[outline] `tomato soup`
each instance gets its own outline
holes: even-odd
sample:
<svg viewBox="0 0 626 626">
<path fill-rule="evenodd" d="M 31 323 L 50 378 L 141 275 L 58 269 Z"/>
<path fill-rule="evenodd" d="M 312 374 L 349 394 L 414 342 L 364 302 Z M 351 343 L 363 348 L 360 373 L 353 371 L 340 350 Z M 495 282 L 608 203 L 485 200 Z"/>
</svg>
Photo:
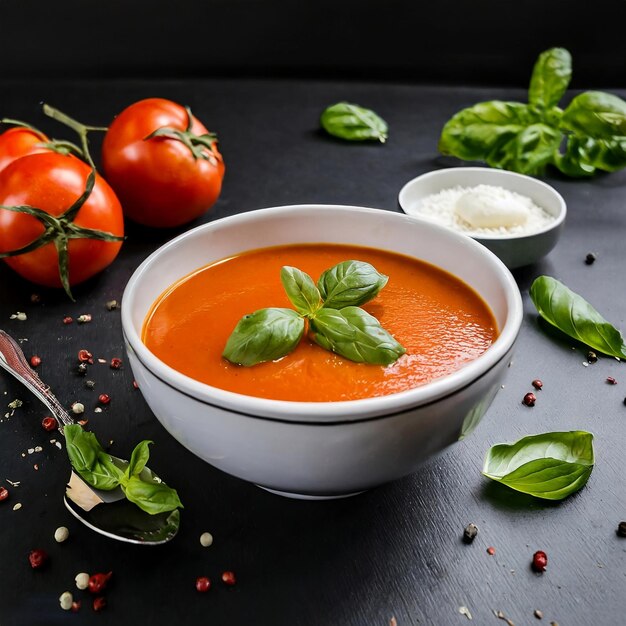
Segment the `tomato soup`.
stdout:
<svg viewBox="0 0 626 626">
<path fill-rule="evenodd" d="M 497 337 L 497 323 L 485 302 L 461 280 L 427 263 L 388 251 L 337 244 L 307 244 L 258 249 L 208 265 L 183 278 L 158 298 L 145 321 L 142 336 L 145 345 L 167 365 L 192 378 L 218 388 L 246 395 L 280 400 L 318 402 L 351 400 L 387 395 L 414 388 L 455 371 L 484 352 Z M 237 322 L 245 315 L 266 307 L 292 308 L 280 280 L 280 269 L 287 264 L 307 272 L 315 282 L 326 269 L 347 260 L 366 261 L 390 279 L 374 300 L 363 305 L 406 349 L 406 353 L 389 366 L 356 363 L 325 350 L 305 337 L 294 351 L 281 359 L 248 367 L 231 364 L 221 356 L 225 345 Z"/>
</svg>

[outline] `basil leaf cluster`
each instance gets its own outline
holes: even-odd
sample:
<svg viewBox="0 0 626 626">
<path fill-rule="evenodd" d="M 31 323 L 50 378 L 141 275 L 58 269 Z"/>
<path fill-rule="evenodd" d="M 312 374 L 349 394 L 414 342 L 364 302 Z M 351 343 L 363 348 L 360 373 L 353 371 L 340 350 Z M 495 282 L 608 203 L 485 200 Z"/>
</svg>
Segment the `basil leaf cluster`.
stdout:
<svg viewBox="0 0 626 626">
<path fill-rule="evenodd" d="M 119 486 L 128 500 L 135 504 L 144 511 L 152 515 L 172 511 L 183 506 L 176 491 L 158 479 L 146 466 L 149 456 L 149 445 L 154 442 L 145 440 L 139 443 L 133 451 L 129 463 L 106 453 L 93 433 L 85 431 L 79 424 L 65 426 L 66 448 L 72 467 L 81 478 L 92 487 L 109 491 Z"/>
<path fill-rule="evenodd" d="M 326 108 L 321 115 L 320 122 L 325 131 L 336 137 L 351 141 L 377 140 L 384 144 L 388 137 L 388 124 L 373 111 L 355 104 L 340 102 Z"/>
<path fill-rule="evenodd" d="M 490 449 L 484 463 L 483 474 L 487 477 L 520 492 L 548 500 L 560 500 L 577 491 L 585 485 L 592 471 L 594 465 L 593 434 L 583 431 L 544 433 L 525 437 L 513 444 L 497 444 Z"/>
<path fill-rule="evenodd" d="M 556 166 L 563 174 L 576 177 L 593 175 L 597 170 L 613 172 L 626 166 L 626 102 L 612 94 L 594 91 L 579 94 L 563 111 L 558 105 L 568 86 L 572 75 L 571 53 L 562 48 L 552 48 L 542 53 L 536 62 L 532 73 L 528 95 L 529 103 L 493 101 L 479 103 L 457 113 L 444 125 L 439 142 L 439 152 L 466 160 L 484 161 L 492 167 L 533 175 L 542 175 L 548 165 Z"/>
<path fill-rule="evenodd" d="M 286 266 L 281 269 L 281 281 L 289 299 L 296 310 L 281 308 L 265 308 L 243 317 L 238 323 L 228 339 L 222 356 L 236 365 L 250 366 L 282 358 L 294 350 L 303 336 L 308 319 L 310 339 L 323 348 L 336 353 L 352 361 L 373 364 L 388 365 L 396 361 L 405 351 L 404 347 L 387 331 L 382 327 L 377 319 L 359 307 L 374 298 L 387 283 L 388 277 L 380 273 L 369 263 L 349 259 L 323 272 L 316 285 L 310 276 L 297 268 Z"/>
<path fill-rule="evenodd" d="M 598 311 L 582 297 L 571 290 L 559 281 L 549 276 L 541 276 L 533 281 L 530 290 L 531 299 L 541 317 L 549 323 L 571 337 L 604 354 L 619 358 L 626 359 L 626 346 L 620 331 L 602 317 Z"/>
</svg>

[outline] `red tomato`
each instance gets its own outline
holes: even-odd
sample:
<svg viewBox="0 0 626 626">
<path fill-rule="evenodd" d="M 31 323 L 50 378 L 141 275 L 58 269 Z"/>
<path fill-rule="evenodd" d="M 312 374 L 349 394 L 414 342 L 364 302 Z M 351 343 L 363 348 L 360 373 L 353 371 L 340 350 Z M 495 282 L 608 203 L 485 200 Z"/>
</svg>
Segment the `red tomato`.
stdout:
<svg viewBox="0 0 626 626">
<path fill-rule="evenodd" d="M 46 135 L 33 129 L 16 126 L 8 129 L 0 135 L 0 171 L 4 169 L 10 163 L 17 159 L 30 154 L 45 152 L 49 152 L 52 150 L 42 144 L 51 141 Z"/>
<path fill-rule="evenodd" d="M 112 122 L 103 142 L 102 159 L 104 174 L 121 201 L 125 215 L 139 223 L 155 227 L 171 227 L 181 225 L 198 217 L 208 210 L 218 198 L 225 169 L 222 157 L 206 128 L 194 117 L 189 115 L 184 107 L 171 101 L 158 98 L 152 98 L 137 102 L 127 108 Z M 165 135 L 149 137 L 160 128 L 172 131 Z M 202 135 L 208 135 L 210 147 L 201 144 Z"/>
<path fill-rule="evenodd" d="M 6 263 L 22 276 L 35 283 L 52 287 L 64 287 L 60 277 L 61 267 L 55 241 L 61 242 L 68 236 L 67 246 L 69 265 L 69 284 L 77 284 L 100 272 L 114 260 L 121 246 L 121 241 L 104 241 L 102 232 L 121 237 L 124 229 L 121 206 L 114 192 L 102 177 L 96 175 L 94 188 L 74 218 L 58 220 L 53 240 L 34 250 L 18 256 L 4 258 Z M 28 205 L 39 209 L 52 216 L 60 216 L 71 207 L 85 191 L 91 168 L 77 158 L 52 152 L 24 156 L 14 161 L 0 172 L 0 206 Z M 39 218 L 0 208 L 0 252 L 12 251 L 28 245 L 42 235 L 46 229 Z"/>
</svg>

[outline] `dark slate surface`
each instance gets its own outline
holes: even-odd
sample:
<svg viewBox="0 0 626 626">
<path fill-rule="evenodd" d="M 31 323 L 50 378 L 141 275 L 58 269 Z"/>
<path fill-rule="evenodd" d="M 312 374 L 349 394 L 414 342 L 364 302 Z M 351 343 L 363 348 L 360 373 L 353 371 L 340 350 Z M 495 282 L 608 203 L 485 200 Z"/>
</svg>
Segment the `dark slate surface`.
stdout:
<svg viewBox="0 0 626 626">
<path fill-rule="evenodd" d="M 47 411 L 12 379 L 0 375 L 0 482 L 11 489 L 11 499 L 0 504 L 0 623 L 4 626 L 31 626 L 78 623 L 136 624 L 141 623 L 316 625 L 387 625 L 393 615 L 399 624 L 464 625 L 468 620 L 457 611 L 467 605 L 476 624 L 500 624 L 492 610 L 500 610 L 517 626 L 536 623 L 535 608 L 563 626 L 626 623 L 626 540 L 616 537 L 617 522 L 626 517 L 624 451 L 626 375 L 623 365 L 608 357 L 584 368 L 585 350 L 546 333 L 538 324 L 526 291 L 535 275 L 551 273 L 585 296 L 615 325 L 626 328 L 624 237 L 626 222 L 626 171 L 586 181 L 547 178 L 565 197 L 570 212 L 561 242 L 546 261 L 516 272 L 527 310 L 512 367 L 502 389 L 475 434 L 426 464 L 417 474 L 343 502 L 305 502 L 282 499 L 219 472 L 188 453 L 163 430 L 132 385 L 133 375 L 127 366 L 116 372 L 96 362 L 88 375 L 98 384 L 89 392 L 73 370 L 79 348 L 89 348 L 97 358 L 124 357 L 119 312 L 105 310 L 105 301 L 120 298 L 126 281 L 144 257 L 180 231 L 152 232 L 132 226 L 117 262 L 98 277 L 76 289 L 77 303 L 24 282 L 5 267 L 0 267 L 0 326 L 21 339 L 27 355 L 41 355 L 40 374 L 65 404 L 82 400 L 92 427 L 122 457 L 142 438 L 155 440 L 150 465 L 178 489 L 185 506 L 180 536 L 164 547 L 150 548 L 123 545 L 92 533 L 69 516 L 60 501 L 69 469 L 64 453 L 52 445 L 39 423 Z M 214 80 L 200 82 L 4 83 L 0 95 L 1 114 L 28 119 L 59 135 L 38 113 L 38 101 L 47 101 L 88 122 L 104 125 L 129 102 L 155 94 L 190 104 L 200 119 L 219 134 L 228 169 L 222 197 L 202 222 L 265 206 L 313 202 L 345 203 L 397 210 L 397 191 L 411 177 L 448 164 L 436 152 L 439 128 L 456 109 L 483 99 L 524 97 L 524 92 L 328 82 Z M 560 504 L 547 504 L 509 491 L 481 477 L 482 458 L 490 445 L 540 431 L 582 429 L 595 433 L 597 465 L 586 488 Z M 387 146 L 343 144 L 320 134 L 316 122 L 324 105 L 345 98 L 373 108 L 388 120 L 392 133 Z M 79 615 L 63 613 L 57 604 L 60 593 L 73 589 L 76 572 L 113 570 L 115 576 L 106 612 L 93 614 L 86 593 L 75 591 L 84 604 Z M 52 559 L 46 571 L 31 571 L 26 556 L 34 546 L 48 549 Z M 537 376 L 545 383 L 534 408 L 525 408 L 520 401 Z M 550 566 L 542 576 L 528 567 L 534 550 L 546 550 Z M 472 520 L 481 530 L 472 546 L 461 543 L 462 528 Z M 194 580 L 202 574 L 214 578 L 214 588 L 206 595 L 195 593 Z M 232 568 L 240 580 L 234 589 L 219 584 L 219 573 Z M 63 316 L 92 313 L 91 324 L 64 326 Z M 52 535 L 60 524 L 70 527 L 70 541 L 57 546 Z M 99 415 L 93 411 L 99 392 L 110 393 L 112 403 Z M 197 541 L 204 530 L 214 533 L 214 546 L 204 550 Z M 25 404 L 5 419 L 8 402 L 20 397 Z M 25 323 L 8 319 L 17 310 L 29 314 Z M 599 255 L 594 266 L 583 263 L 589 250 Z M 42 304 L 29 303 L 33 291 L 42 294 Z M 618 380 L 616 387 L 604 383 L 609 374 Z M 30 455 L 25 452 L 39 444 L 44 451 Z M 488 546 L 496 547 L 495 557 L 485 553 Z M 15 489 L 5 481 L 21 481 Z"/>
</svg>

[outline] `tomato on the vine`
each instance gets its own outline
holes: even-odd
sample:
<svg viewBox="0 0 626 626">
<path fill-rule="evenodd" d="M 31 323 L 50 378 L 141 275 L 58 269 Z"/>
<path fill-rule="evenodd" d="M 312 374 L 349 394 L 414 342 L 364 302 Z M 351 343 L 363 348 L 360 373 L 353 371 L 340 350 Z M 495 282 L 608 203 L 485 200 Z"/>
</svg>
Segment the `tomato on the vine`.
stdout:
<svg viewBox="0 0 626 626">
<path fill-rule="evenodd" d="M 24 126 L 16 126 L 12 127 L 0 134 L 0 171 L 17 159 L 27 155 L 45 152 L 49 152 L 53 149 L 47 145 L 51 140 L 44 134 L 35 129 Z"/>
<path fill-rule="evenodd" d="M 173 227 L 189 222 L 206 212 L 218 198 L 225 169 L 223 159 L 217 148 L 217 139 L 191 113 L 189 109 L 167 99 L 151 98 L 134 103 L 119 114 L 111 124 L 103 142 L 102 159 L 104 174 L 121 201 L 125 215 L 138 223 L 155 227 Z"/>
<path fill-rule="evenodd" d="M 82 282 L 104 269 L 114 260 L 120 248 L 124 230 L 122 209 L 116 195 L 106 181 L 89 166 L 75 157 L 54 152 L 46 152 L 21 157 L 15 160 L 0 172 L 0 257 L 18 273 L 30 281 L 46 286 L 64 288 L 71 298 L 70 286 Z"/>
</svg>

